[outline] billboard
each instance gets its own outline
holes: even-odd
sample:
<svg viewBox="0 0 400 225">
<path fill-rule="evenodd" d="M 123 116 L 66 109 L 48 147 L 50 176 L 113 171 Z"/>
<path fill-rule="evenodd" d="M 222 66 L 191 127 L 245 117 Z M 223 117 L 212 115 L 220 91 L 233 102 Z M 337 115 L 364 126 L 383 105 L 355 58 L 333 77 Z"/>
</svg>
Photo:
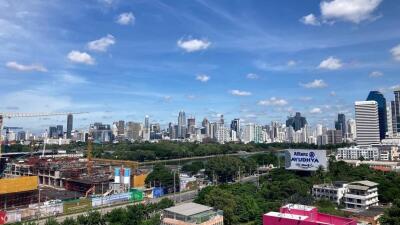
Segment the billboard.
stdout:
<svg viewBox="0 0 400 225">
<path fill-rule="evenodd" d="M 310 171 L 314 171 L 318 170 L 319 167 L 323 167 L 324 171 L 327 167 L 327 161 L 326 150 L 319 150 L 297 149 L 287 149 L 285 152 L 285 168 L 288 170 L 297 170 Z"/>
<path fill-rule="evenodd" d="M 129 201 L 131 197 L 131 195 L 128 191 L 127 193 L 124 193 L 116 194 L 108 196 L 92 198 L 92 206 L 95 207 L 99 207 L 97 206 L 112 204 L 120 202 Z"/>
</svg>

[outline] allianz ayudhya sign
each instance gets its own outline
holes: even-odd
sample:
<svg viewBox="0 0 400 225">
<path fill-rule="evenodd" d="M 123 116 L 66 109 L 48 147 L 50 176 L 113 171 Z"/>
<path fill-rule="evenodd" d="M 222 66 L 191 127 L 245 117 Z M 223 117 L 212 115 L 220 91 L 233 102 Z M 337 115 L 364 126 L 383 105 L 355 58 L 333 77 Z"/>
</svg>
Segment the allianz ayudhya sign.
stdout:
<svg viewBox="0 0 400 225">
<path fill-rule="evenodd" d="M 319 150 L 297 149 L 287 149 L 285 153 L 285 168 L 289 170 L 316 171 L 321 165 L 325 170 L 327 167 L 327 161 L 326 150 Z"/>
</svg>

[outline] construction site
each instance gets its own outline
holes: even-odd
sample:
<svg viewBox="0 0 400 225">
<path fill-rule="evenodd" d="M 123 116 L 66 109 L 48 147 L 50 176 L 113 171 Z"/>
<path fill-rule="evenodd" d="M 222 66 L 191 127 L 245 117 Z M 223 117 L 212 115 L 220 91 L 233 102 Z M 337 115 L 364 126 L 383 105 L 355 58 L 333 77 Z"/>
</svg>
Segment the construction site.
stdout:
<svg viewBox="0 0 400 225">
<path fill-rule="evenodd" d="M 31 218 L 38 215 L 55 214 L 78 211 L 84 206 L 88 209 L 119 201 L 143 201 L 143 192 L 144 182 L 148 172 L 144 170 L 140 170 L 137 162 L 107 159 L 97 159 L 92 157 L 92 143 L 89 136 L 86 151 L 81 153 L 67 154 L 48 153 L 43 149 L 43 153 L 26 155 L 15 157 L 2 157 L 0 144 L 0 213 L 7 213 L 8 223 Z M 25 114 L 7 115 L 7 117 L 18 116 L 48 116 L 52 114 L 27 115 Z M 0 125 L 2 131 L 4 115 L 0 114 Z"/>
</svg>

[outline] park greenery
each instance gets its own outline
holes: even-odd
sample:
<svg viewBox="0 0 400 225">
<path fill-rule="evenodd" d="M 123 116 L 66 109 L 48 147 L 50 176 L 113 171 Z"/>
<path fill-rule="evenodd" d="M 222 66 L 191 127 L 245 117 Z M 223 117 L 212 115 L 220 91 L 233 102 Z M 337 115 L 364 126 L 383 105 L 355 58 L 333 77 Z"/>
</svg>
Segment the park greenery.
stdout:
<svg viewBox="0 0 400 225">
<path fill-rule="evenodd" d="M 110 212 L 102 216 L 99 211 L 91 211 L 85 215 L 80 215 L 75 219 L 70 217 L 66 219 L 61 223 L 57 222 L 54 218 L 49 218 L 45 223 L 45 225 L 112 225 L 160 225 L 160 214 L 163 209 L 173 206 L 173 201 L 166 198 L 157 203 L 147 204 L 140 204 L 128 206 L 124 208 L 120 208 L 114 209 Z M 37 222 L 27 222 L 25 223 L 16 223 L 13 225 L 37 225 Z"/>
<path fill-rule="evenodd" d="M 317 206 L 321 212 L 343 216 L 348 216 L 350 215 L 340 210 L 341 206 L 337 206 L 326 200 L 318 201 L 312 198 L 311 193 L 312 185 L 326 182 L 341 181 L 350 182 L 360 180 L 369 180 L 379 184 L 379 199 L 381 203 L 388 203 L 395 202 L 394 206 L 388 210 L 383 218 L 385 224 L 397 224 L 392 221 L 398 221 L 400 201 L 395 199 L 400 195 L 400 174 L 393 172 L 386 173 L 370 169 L 367 165 L 362 165 L 357 167 L 347 164 L 342 161 L 336 161 L 330 158 L 329 170 L 325 171 L 321 169 L 311 173 L 289 171 L 282 168 L 278 168 L 271 171 L 266 175 L 260 177 L 259 185 L 251 183 L 240 183 L 228 184 L 239 170 L 240 166 L 244 166 L 243 160 L 227 156 L 215 158 L 208 161 L 205 167 L 218 171 L 218 180 L 221 185 L 207 187 L 202 190 L 195 201 L 199 203 L 211 206 L 224 211 L 224 217 L 226 225 L 248 223 L 261 224 L 261 214 L 271 211 L 277 211 L 282 204 L 293 203 L 312 205 Z M 253 156 L 258 159 L 258 163 L 263 158 L 269 158 L 268 162 L 278 162 L 279 159 L 274 155 L 264 154 L 264 156 Z"/>
<path fill-rule="evenodd" d="M 145 182 L 149 187 L 163 187 L 166 191 L 164 192 L 168 193 L 172 193 L 174 190 L 177 191 L 179 190 L 179 176 L 177 172 L 174 172 L 162 164 L 156 164 L 153 168 L 152 172 L 146 177 Z M 174 187 L 174 183 L 175 185 L 175 190 Z M 175 175 L 175 180 L 174 178 Z"/>
<path fill-rule="evenodd" d="M 142 162 L 145 161 L 172 159 L 184 158 L 198 156 L 223 155 L 244 152 L 254 152 L 279 150 L 287 148 L 323 149 L 334 149 L 338 147 L 349 145 L 347 144 L 318 146 L 314 144 L 300 143 L 250 143 L 246 144 L 238 143 L 231 143 L 221 144 L 212 142 L 208 143 L 179 142 L 169 141 L 159 141 L 158 143 L 142 142 L 136 142 L 132 143 L 127 141 L 126 142 L 97 144 L 93 142 L 93 156 L 99 158 L 130 160 Z M 68 152 L 85 152 L 87 148 L 86 143 L 82 142 L 73 142 L 68 145 L 47 145 L 45 149 L 54 151 L 61 150 L 65 150 Z M 15 145 L 5 146 L 8 150 L 5 152 L 20 152 L 41 151 L 43 147 L 39 142 L 28 145 L 14 144 Z"/>
</svg>

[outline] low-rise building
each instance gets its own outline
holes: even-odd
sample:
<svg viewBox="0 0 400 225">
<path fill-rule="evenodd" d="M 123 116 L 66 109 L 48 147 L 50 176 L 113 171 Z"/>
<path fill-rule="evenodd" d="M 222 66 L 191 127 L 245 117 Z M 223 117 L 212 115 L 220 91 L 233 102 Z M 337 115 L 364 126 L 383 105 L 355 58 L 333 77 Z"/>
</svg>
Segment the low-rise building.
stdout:
<svg viewBox="0 0 400 225">
<path fill-rule="evenodd" d="M 375 144 L 377 145 L 372 145 L 372 147 L 377 148 L 379 153 L 379 160 L 386 161 L 398 161 L 399 159 L 399 149 L 398 145 L 390 144 Z"/>
<path fill-rule="evenodd" d="M 319 184 L 313 185 L 312 194 L 312 196 L 316 199 L 324 199 L 329 200 L 337 204 L 340 204 L 343 197 L 346 192 L 346 188 L 347 184 L 343 182 L 335 182 L 333 183 Z"/>
<path fill-rule="evenodd" d="M 316 207 L 310 206 L 301 205 L 293 204 L 289 204 L 280 208 L 280 212 L 270 212 L 263 215 L 263 225 L 322 225 L 320 224 L 329 225 L 355 225 L 357 224 L 356 220 L 327 214 L 320 213 Z"/>
<path fill-rule="evenodd" d="M 370 181 L 365 180 L 363 181 L 358 181 L 350 183 L 347 186 L 347 190 L 345 195 L 344 196 L 343 201 L 347 209 L 363 210 L 367 209 L 372 206 L 378 206 L 379 201 L 378 198 L 378 184 Z"/>
<path fill-rule="evenodd" d="M 223 225 L 223 212 L 220 210 L 216 210 L 211 207 L 206 206 L 194 203 L 186 203 L 180 205 L 168 208 L 164 210 L 162 214 L 161 225 L 192 225 L 196 224 L 203 225 Z"/>
<path fill-rule="evenodd" d="M 379 152 L 378 148 L 374 147 L 367 147 L 351 146 L 353 147 L 339 148 L 338 149 L 336 157 L 337 159 L 352 160 L 364 159 L 365 160 L 379 160 Z"/>
</svg>

